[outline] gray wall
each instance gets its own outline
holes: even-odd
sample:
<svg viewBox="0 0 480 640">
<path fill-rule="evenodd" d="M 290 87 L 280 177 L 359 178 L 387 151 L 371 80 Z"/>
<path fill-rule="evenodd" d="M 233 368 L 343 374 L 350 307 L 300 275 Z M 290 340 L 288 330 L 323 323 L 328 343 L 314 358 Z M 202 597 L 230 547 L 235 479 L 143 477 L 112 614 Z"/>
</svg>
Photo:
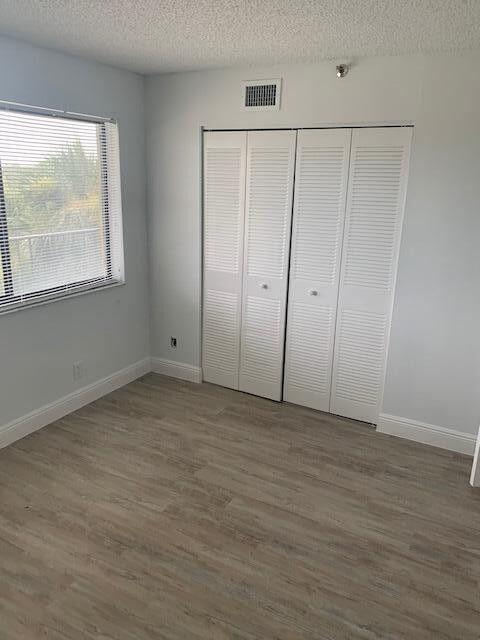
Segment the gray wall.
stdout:
<svg viewBox="0 0 480 640">
<path fill-rule="evenodd" d="M 336 80 L 334 63 L 175 74 L 152 77 L 146 79 L 146 112 L 151 300 L 152 356 L 200 366 L 200 293 L 201 289 L 200 238 L 201 221 L 200 208 L 200 127 L 217 128 L 292 127 L 334 124 L 414 122 L 415 133 L 383 410 L 387 413 L 475 434 L 479 422 L 480 344 L 477 333 L 480 315 L 480 274 L 477 245 L 480 234 L 480 119 L 477 112 L 480 101 L 480 74 L 470 71 L 479 67 L 480 55 L 378 58 L 360 60 L 343 81 Z M 282 76 L 284 83 L 281 111 L 248 113 L 241 109 L 241 80 Z M 169 335 L 178 336 L 178 350 L 169 349 Z"/>
<path fill-rule="evenodd" d="M 11 421 L 60 398 L 78 388 L 98 380 L 149 355 L 148 283 L 146 257 L 146 237 L 143 78 L 131 73 L 31 46 L 0 37 L 0 99 L 103 116 L 112 116 L 118 119 L 120 140 L 125 248 L 126 254 L 126 285 L 0 316 L 0 427 Z M 73 383 L 72 363 L 76 360 L 84 360 L 85 374 L 83 380 Z"/>
</svg>

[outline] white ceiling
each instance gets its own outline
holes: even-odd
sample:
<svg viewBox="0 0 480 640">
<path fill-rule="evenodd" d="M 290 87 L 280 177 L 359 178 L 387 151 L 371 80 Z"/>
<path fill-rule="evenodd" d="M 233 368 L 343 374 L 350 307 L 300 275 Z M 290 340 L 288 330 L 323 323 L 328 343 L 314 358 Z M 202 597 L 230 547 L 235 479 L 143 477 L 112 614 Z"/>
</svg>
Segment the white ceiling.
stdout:
<svg viewBox="0 0 480 640">
<path fill-rule="evenodd" d="M 443 51 L 480 48 L 480 0 L 0 0 L 0 33 L 59 50 L 87 57 L 143 73 L 150 73 L 232 66 L 350 58 L 361 56 Z"/>
</svg>

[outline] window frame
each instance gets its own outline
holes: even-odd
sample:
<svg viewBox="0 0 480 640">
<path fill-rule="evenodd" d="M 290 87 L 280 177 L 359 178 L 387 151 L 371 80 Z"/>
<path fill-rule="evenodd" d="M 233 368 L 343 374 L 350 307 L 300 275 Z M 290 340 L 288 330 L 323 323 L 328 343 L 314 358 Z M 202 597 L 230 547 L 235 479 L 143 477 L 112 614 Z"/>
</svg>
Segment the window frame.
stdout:
<svg viewBox="0 0 480 640">
<path fill-rule="evenodd" d="M 0 157 L 0 265 L 3 275 L 3 293 L 0 293 L 0 316 L 7 313 L 68 298 L 87 293 L 125 284 L 124 271 L 124 256 L 122 224 L 118 232 L 122 235 L 121 242 L 122 276 L 113 275 L 112 256 L 112 231 L 109 189 L 108 154 L 106 122 L 117 124 L 115 120 L 54 111 L 38 108 L 5 108 L 0 105 L 0 110 L 4 110 L 41 116 L 47 115 L 55 118 L 62 117 L 69 120 L 79 120 L 99 126 L 98 142 L 99 148 L 101 201 L 104 234 L 106 273 L 105 277 L 98 277 L 72 282 L 55 287 L 51 287 L 24 294 L 15 294 L 11 261 L 7 213 L 5 200 L 2 164 Z"/>
</svg>

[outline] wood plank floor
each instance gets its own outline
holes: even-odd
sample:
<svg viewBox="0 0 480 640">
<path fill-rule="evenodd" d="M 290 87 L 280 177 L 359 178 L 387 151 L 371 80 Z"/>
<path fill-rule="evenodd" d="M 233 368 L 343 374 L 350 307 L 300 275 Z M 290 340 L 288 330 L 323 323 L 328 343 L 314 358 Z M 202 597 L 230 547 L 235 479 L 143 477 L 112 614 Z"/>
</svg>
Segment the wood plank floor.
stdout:
<svg viewBox="0 0 480 640">
<path fill-rule="evenodd" d="M 10 640 L 40 638 L 78 640 L 210 639 L 259 640 L 345 639 L 476 640 L 480 638 L 480 492 L 468 487 L 470 458 L 379 434 L 363 424 L 241 394 L 210 385 L 194 385 L 150 374 L 0 452 L 0 639 Z"/>
</svg>

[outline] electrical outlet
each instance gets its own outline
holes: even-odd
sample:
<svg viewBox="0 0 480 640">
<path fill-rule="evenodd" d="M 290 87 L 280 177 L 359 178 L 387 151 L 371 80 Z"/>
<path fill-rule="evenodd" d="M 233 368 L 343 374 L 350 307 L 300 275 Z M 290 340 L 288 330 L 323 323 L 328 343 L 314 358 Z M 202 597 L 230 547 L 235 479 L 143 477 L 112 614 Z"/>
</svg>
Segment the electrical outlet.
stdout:
<svg viewBox="0 0 480 640">
<path fill-rule="evenodd" d="M 170 338 L 170 345 L 172 349 L 176 349 L 177 347 L 177 338 L 172 336 Z"/>
<path fill-rule="evenodd" d="M 83 378 L 84 376 L 84 365 L 83 361 L 77 361 L 73 363 L 73 379 L 75 380 L 79 380 Z"/>
</svg>

